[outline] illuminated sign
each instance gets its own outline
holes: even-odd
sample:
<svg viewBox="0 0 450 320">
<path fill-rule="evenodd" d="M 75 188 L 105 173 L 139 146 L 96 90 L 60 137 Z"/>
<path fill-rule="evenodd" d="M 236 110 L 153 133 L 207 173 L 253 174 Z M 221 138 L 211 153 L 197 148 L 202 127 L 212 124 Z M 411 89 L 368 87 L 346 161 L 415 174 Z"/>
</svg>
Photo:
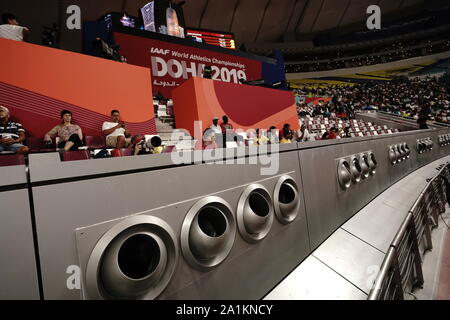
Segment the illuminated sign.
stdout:
<svg viewBox="0 0 450 320">
<path fill-rule="evenodd" d="M 194 29 L 186 29 L 186 36 L 192 37 L 195 41 L 205 43 L 230 49 L 236 49 L 236 45 L 234 35 L 230 33 L 224 33 L 211 31 L 207 31 Z"/>
</svg>

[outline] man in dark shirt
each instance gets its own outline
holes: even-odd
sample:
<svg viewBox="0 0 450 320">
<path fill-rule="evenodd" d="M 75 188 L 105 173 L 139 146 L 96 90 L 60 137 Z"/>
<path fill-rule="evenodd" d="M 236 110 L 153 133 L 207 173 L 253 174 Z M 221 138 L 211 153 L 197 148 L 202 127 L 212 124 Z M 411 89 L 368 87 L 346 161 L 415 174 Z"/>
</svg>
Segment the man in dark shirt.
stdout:
<svg viewBox="0 0 450 320">
<path fill-rule="evenodd" d="M 25 140 L 25 131 L 20 123 L 9 121 L 9 117 L 10 115 L 9 110 L 5 107 L 0 105 L 0 152 L 9 151 L 20 154 L 25 154 L 29 152 L 28 147 L 24 146 L 23 143 Z"/>
</svg>

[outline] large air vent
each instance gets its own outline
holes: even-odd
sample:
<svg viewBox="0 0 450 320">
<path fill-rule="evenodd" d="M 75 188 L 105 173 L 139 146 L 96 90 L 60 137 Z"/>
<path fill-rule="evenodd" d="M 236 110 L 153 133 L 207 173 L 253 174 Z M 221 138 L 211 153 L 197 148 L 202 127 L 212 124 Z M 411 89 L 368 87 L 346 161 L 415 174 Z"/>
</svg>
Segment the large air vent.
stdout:
<svg viewBox="0 0 450 320">
<path fill-rule="evenodd" d="M 361 168 L 361 177 L 364 179 L 368 178 L 370 175 L 370 169 L 369 160 L 367 154 L 364 154 L 364 153 L 359 156 L 359 161 Z"/>
<path fill-rule="evenodd" d="M 280 222 L 284 224 L 289 224 L 297 217 L 299 209 L 300 203 L 298 187 L 293 178 L 289 176 L 282 176 L 278 181 L 275 187 L 273 196 L 275 213 Z"/>
<path fill-rule="evenodd" d="M 167 223 L 156 217 L 142 215 L 127 219 L 118 224 L 105 233 L 97 243 L 89 259 L 86 271 L 86 288 L 90 299 L 154 299 L 164 290 L 173 275 L 178 259 L 178 248 L 176 238 L 172 229 Z"/>
<path fill-rule="evenodd" d="M 351 187 L 352 176 L 350 170 L 350 166 L 347 160 L 343 159 L 341 159 L 338 164 L 338 172 L 337 170 L 338 180 L 340 185 L 343 189 L 347 189 Z"/>
<path fill-rule="evenodd" d="M 252 184 L 244 190 L 238 203 L 237 216 L 237 221 L 240 234 L 248 242 L 253 243 L 264 239 L 269 232 L 273 222 L 274 211 L 272 199 L 268 191 L 264 186 L 257 184 Z"/>
<path fill-rule="evenodd" d="M 186 261 L 195 267 L 204 270 L 217 266 L 227 257 L 234 243 L 236 230 L 236 225 L 231 207 L 224 199 L 213 196 L 200 199 L 189 211 L 184 220 L 181 233 L 181 248 Z"/>
<path fill-rule="evenodd" d="M 369 162 L 370 174 L 373 175 L 376 173 L 376 170 L 378 163 L 376 159 L 375 154 L 372 152 L 368 152 L 368 158 Z"/>
<path fill-rule="evenodd" d="M 350 170 L 352 177 L 352 181 L 355 183 L 359 183 L 361 180 L 362 173 L 362 169 L 359 161 L 357 157 L 352 157 L 351 159 Z"/>
</svg>

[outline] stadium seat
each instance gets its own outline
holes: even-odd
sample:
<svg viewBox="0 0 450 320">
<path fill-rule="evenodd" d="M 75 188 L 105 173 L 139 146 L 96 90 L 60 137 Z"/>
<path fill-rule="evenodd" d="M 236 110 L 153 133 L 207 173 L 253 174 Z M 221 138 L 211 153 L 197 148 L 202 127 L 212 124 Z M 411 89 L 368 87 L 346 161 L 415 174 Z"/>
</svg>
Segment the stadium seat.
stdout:
<svg viewBox="0 0 450 320">
<path fill-rule="evenodd" d="M 106 144 L 106 140 L 105 136 L 86 136 L 85 139 L 85 144 L 88 148 L 89 150 L 98 149 L 102 149 L 107 147 Z"/>
<path fill-rule="evenodd" d="M 90 158 L 90 152 L 87 150 L 81 150 L 77 151 L 67 151 L 63 153 L 62 152 L 62 157 L 63 161 L 72 161 L 85 160 L 89 160 Z"/>
<path fill-rule="evenodd" d="M 132 156 L 132 149 L 130 148 L 124 148 L 122 149 L 113 149 L 111 152 L 111 156 L 114 157 L 121 157 Z"/>
<path fill-rule="evenodd" d="M 162 153 L 170 153 L 178 151 L 176 150 L 176 146 L 166 146 L 163 151 Z"/>
<path fill-rule="evenodd" d="M 26 140 L 26 146 L 28 146 L 30 150 L 30 153 L 49 152 L 53 152 L 56 150 L 56 146 L 54 140 L 52 140 L 52 148 L 43 148 L 44 144 L 44 140 L 43 138 L 33 137 L 27 137 Z"/>
<path fill-rule="evenodd" d="M 24 155 L 20 154 L 15 154 L 11 155 L 0 155 L 0 167 L 9 166 L 24 165 L 25 163 Z"/>
</svg>

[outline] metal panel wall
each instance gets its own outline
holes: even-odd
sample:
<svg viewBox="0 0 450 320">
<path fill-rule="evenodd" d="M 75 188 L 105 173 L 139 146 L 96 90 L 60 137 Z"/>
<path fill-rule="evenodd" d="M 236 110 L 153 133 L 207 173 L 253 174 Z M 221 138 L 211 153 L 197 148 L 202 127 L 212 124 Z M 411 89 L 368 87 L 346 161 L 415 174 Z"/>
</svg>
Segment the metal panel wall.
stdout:
<svg viewBox="0 0 450 320">
<path fill-rule="evenodd" d="M 37 273 L 31 219 L 30 208 L 25 170 L 25 166 L 0 167 L 0 175 L 2 178 L 0 181 L 0 243 L 2 243 L 0 250 L 0 260 L 1 264 L 0 281 L 0 300 L 9 299 L 21 299 L 34 300 L 39 299 L 38 277 Z"/>
<path fill-rule="evenodd" d="M 94 251 L 111 230 L 132 218 L 150 216 L 162 220 L 172 229 L 178 251 L 177 264 L 168 286 L 155 297 L 162 299 L 260 299 L 340 226 L 389 186 L 417 168 L 449 153 L 450 147 L 440 147 L 437 142 L 437 134 L 449 133 L 449 130 L 429 130 L 384 136 L 359 138 L 348 140 L 314 142 L 279 146 L 273 153 L 279 155 L 278 170 L 267 176 L 261 174 L 261 167 L 267 167 L 254 156 L 262 152 L 256 148 L 234 149 L 224 156 L 216 152 L 208 159 L 198 152 L 187 153 L 191 160 L 188 166 L 174 166 L 169 155 L 146 156 L 61 163 L 50 155 L 30 156 L 30 168 L 40 251 L 43 286 L 46 299 L 69 299 L 92 298 L 88 291 L 89 284 L 84 281 L 85 272 Z M 237 226 L 230 250 L 225 259 L 213 267 L 197 268 L 185 255 L 186 239 L 181 236 L 188 212 L 201 200 L 208 197 L 219 197 L 229 204 L 232 218 L 226 226 L 237 225 L 240 198 L 250 185 L 261 185 L 274 201 L 281 196 L 275 192 L 280 176 L 289 175 L 297 186 L 300 205 L 295 208 L 297 216 L 291 223 L 283 222 L 276 213 L 267 235 L 261 241 L 249 242 Z M 376 172 L 345 190 L 340 185 L 337 178 L 338 159 L 361 155 L 372 151 L 378 163 Z M 389 157 L 389 145 L 408 143 L 411 152 L 409 159 L 392 167 Z M 65 284 L 69 276 L 66 272 L 70 265 L 80 265 L 83 275 L 84 290 L 69 290 Z M 433 150 L 419 155 L 415 147 L 416 140 L 429 137 L 435 142 Z M 230 164 L 221 164 L 223 158 Z M 203 159 L 210 164 L 200 164 Z M 236 164 L 236 157 L 243 162 Z"/>
</svg>

